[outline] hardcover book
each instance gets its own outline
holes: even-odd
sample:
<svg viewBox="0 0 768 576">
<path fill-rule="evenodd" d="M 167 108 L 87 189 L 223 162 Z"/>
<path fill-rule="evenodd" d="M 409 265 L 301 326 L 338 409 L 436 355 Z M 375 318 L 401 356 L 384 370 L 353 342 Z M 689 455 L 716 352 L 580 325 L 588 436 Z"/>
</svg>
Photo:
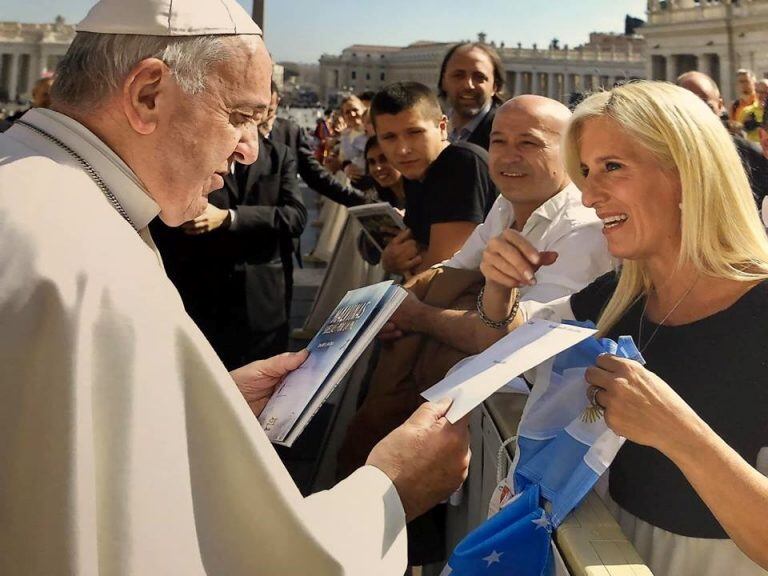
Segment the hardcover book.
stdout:
<svg viewBox="0 0 768 576">
<path fill-rule="evenodd" d="M 302 366 L 287 376 L 274 393 L 258 418 L 271 442 L 290 447 L 305 428 L 316 412 L 343 378 L 405 297 L 407 291 L 387 281 L 348 292 L 331 314 L 308 346 L 309 356 Z"/>
</svg>

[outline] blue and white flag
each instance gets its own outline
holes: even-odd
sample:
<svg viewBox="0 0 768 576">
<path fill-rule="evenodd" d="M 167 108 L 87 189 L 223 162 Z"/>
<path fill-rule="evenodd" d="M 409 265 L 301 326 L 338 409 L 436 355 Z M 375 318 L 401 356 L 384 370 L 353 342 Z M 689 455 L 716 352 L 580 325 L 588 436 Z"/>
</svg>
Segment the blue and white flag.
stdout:
<svg viewBox="0 0 768 576">
<path fill-rule="evenodd" d="M 608 339 L 587 339 L 563 352 L 537 368 L 535 381 L 518 428 L 517 451 L 508 477 L 506 490 L 497 491 L 501 510 L 465 538 L 457 547 L 442 574 L 457 576 L 504 574 L 508 576 L 547 576 L 553 573 L 551 533 L 584 498 L 613 460 L 624 441 L 607 427 L 603 418 L 582 418 L 590 404 L 586 394 L 588 385 L 584 378 L 585 369 L 594 365 L 598 356 L 605 353 L 645 363 L 630 337 L 620 337 L 618 343 Z M 504 570 L 497 572 L 488 571 L 503 559 L 507 559 Z M 543 508 L 544 500 L 552 505 L 548 514 Z M 540 530 L 530 528 L 532 519 L 537 521 L 534 526 Z M 586 327 L 592 323 L 577 323 Z M 489 559 L 494 561 L 484 567 Z"/>
</svg>

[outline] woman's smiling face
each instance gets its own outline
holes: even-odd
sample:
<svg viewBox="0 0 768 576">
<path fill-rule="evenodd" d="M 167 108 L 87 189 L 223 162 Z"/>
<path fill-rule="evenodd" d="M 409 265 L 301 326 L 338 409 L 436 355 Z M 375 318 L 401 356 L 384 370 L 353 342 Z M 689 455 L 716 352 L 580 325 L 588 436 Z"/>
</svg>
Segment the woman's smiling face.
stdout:
<svg viewBox="0 0 768 576">
<path fill-rule="evenodd" d="M 680 218 L 681 184 L 676 170 L 663 166 L 655 155 L 635 140 L 612 119 L 602 117 L 585 120 L 581 128 L 579 142 L 579 153 L 583 179 L 580 185 L 584 205 L 595 209 L 604 224 L 603 232 L 606 237 L 610 253 L 615 257 L 633 260 L 650 258 L 671 251 L 679 252 L 681 240 L 681 222 Z"/>
</svg>

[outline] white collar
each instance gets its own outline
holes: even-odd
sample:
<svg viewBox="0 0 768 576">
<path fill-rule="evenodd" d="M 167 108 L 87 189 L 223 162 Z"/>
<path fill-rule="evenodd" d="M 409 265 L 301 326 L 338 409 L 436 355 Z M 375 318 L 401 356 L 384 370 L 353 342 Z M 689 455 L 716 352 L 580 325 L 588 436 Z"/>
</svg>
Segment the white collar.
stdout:
<svg viewBox="0 0 768 576">
<path fill-rule="evenodd" d="M 138 230 L 145 228 L 159 214 L 160 209 L 136 175 L 120 157 L 101 140 L 84 126 L 75 120 L 63 114 L 48 109 L 34 108 L 25 114 L 24 121 L 41 129 L 58 139 L 71 148 L 87 162 L 99 175 L 105 184 L 125 210 Z"/>
</svg>

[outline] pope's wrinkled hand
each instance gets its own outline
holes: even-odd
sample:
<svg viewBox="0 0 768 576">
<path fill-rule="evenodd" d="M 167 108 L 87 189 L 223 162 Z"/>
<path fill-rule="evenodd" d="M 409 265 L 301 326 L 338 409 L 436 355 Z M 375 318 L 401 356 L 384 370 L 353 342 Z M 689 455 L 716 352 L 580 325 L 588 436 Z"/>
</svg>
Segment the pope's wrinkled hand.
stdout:
<svg viewBox="0 0 768 576">
<path fill-rule="evenodd" d="M 678 438 L 678 432 L 682 430 L 681 423 L 698 418 L 690 407 L 664 380 L 635 361 L 604 354 L 598 357 L 596 365 L 586 370 L 585 379 L 589 384 L 598 388 L 595 397 L 596 402 L 604 407 L 606 424 L 616 433 L 636 443 L 653 447 L 666 453 Z"/>
<path fill-rule="evenodd" d="M 198 217 L 190 221 L 185 223 L 181 226 L 185 233 L 191 235 L 197 235 L 211 232 L 221 227 L 229 219 L 229 210 L 221 209 L 209 203 L 206 207 L 205 211 Z"/>
<path fill-rule="evenodd" d="M 268 359 L 255 361 L 233 371 L 230 374 L 253 412 L 258 417 L 277 386 L 287 374 L 298 368 L 309 357 L 306 349 L 299 352 L 281 354 Z"/>
<path fill-rule="evenodd" d="M 393 431 L 376 445 L 371 452 L 366 463 L 382 470 L 393 482 L 397 490 L 408 521 L 416 518 L 447 498 L 460 486 L 467 476 L 470 459 L 468 422 L 465 418 L 453 425 L 444 416 L 451 404 L 450 398 L 437 403 L 423 403 L 405 423 Z"/>
</svg>

